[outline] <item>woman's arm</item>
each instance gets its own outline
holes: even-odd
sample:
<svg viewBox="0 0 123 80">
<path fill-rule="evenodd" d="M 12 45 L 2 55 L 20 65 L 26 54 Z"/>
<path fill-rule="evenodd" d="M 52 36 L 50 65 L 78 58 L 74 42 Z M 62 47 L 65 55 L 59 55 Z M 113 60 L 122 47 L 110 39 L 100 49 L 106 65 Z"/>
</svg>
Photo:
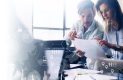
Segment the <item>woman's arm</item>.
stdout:
<svg viewBox="0 0 123 80">
<path fill-rule="evenodd" d="M 109 48 L 114 49 L 114 50 L 123 52 L 123 46 L 110 43 L 105 40 L 97 39 L 97 40 L 101 46 L 105 45 L 106 46 Z"/>
<path fill-rule="evenodd" d="M 123 52 L 123 46 L 118 45 L 114 44 L 112 44 L 108 43 L 110 44 L 110 48 L 114 49 L 114 50 Z"/>
</svg>

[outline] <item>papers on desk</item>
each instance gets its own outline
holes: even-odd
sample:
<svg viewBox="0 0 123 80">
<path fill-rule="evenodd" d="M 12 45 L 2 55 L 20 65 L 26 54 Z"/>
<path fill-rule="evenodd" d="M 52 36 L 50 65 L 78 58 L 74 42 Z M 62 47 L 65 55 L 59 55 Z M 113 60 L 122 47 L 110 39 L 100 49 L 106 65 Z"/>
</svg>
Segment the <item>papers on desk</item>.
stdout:
<svg viewBox="0 0 123 80">
<path fill-rule="evenodd" d="M 106 75 L 102 74 L 97 74 L 102 72 L 96 70 L 82 69 L 73 69 L 71 70 L 65 70 L 65 74 L 69 74 L 67 75 L 69 76 L 65 77 L 65 80 L 117 80 L 117 77 L 113 76 Z"/>
<path fill-rule="evenodd" d="M 65 74 L 67 74 L 71 76 L 72 74 L 72 76 L 79 75 L 92 74 L 101 73 L 101 71 L 94 70 L 84 69 L 79 68 L 77 69 L 65 70 Z"/>
<path fill-rule="evenodd" d="M 85 56 L 89 58 L 93 58 L 97 59 L 98 58 L 105 57 L 104 51 L 103 51 L 102 47 L 98 44 L 96 40 L 87 40 L 79 39 L 75 39 L 73 42 L 75 47 L 78 49 L 79 49 L 85 52 Z"/>
<path fill-rule="evenodd" d="M 74 80 L 117 80 L 117 77 L 113 76 L 106 75 L 100 74 L 92 74 L 88 75 L 80 75 L 76 76 L 76 79 Z"/>
<path fill-rule="evenodd" d="M 77 67 L 78 66 L 82 66 L 82 64 L 70 64 L 70 68 Z"/>
</svg>

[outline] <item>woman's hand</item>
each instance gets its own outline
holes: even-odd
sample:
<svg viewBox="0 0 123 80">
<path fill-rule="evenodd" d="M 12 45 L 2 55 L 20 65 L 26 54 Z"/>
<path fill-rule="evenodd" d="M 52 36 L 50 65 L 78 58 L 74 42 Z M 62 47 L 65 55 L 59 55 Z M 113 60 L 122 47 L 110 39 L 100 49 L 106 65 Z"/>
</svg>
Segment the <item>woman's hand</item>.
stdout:
<svg viewBox="0 0 123 80">
<path fill-rule="evenodd" d="M 109 43 L 107 41 L 103 40 L 97 40 L 98 42 L 101 46 L 106 45 L 104 46 L 109 46 Z"/>
<path fill-rule="evenodd" d="M 109 43 L 105 40 L 103 40 L 99 38 L 95 38 L 100 45 L 103 46 L 104 45 L 108 47 L 109 45 Z"/>
<path fill-rule="evenodd" d="M 114 48 L 115 45 L 107 42 L 106 40 L 101 40 L 103 39 L 96 38 L 97 41 L 102 47 L 103 45 L 108 47 L 109 48 Z"/>
</svg>

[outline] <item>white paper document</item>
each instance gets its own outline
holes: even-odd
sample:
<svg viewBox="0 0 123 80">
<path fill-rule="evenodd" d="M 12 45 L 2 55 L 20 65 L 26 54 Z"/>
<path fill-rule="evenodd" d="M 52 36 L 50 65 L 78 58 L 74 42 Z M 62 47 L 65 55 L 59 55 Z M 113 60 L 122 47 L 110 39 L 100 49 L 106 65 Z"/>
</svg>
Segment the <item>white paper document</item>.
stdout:
<svg viewBox="0 0 123 80">
<path fill-rule="evenodd" d="M 100 58 L 104 58 L 105 56 L 106 58 L 105 53 L 102 48 L 97 42 L 96 40 L 87 40 L 79 39 L 75 39 L 73 42 L 75 47 L 80 50 L 81 50 L 85 52 L 85 56 L 89 58 L 94 58 L 95 59 Z"/>
<path fill-rule="evenodd" d="M 65 74 L 69 75 L 66 77 L 65 76 L 65 80 L 117 80 L 117 77 L 116 76 L 112 76 L 103 74 L 99 74 L 103 72 L 95 70 L 83 69 L 78 69 L 80 68 L 77 69 L 65 70 Z"/>
</svg>

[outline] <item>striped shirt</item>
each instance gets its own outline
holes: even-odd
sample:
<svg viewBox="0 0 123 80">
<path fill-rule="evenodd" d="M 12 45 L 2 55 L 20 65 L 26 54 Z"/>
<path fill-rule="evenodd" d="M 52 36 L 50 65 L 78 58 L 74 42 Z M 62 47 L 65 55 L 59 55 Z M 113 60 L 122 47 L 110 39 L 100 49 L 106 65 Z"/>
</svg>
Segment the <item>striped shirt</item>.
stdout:
<svg viewBox="0 0 123 80">
<path fill-rule="evenodd" d="M 113 29 L 109 30 L 111 31 L 105 34 L 105 38 L 104 39 L 108 41 L 110 43 L 118 45 L 123 46 L 123 28 L 119 29 L 121 30 L 116 30 L 112 28 Z M 115 49 L 110 49 L 113 59 L 122 60 L 123 60 L 123 52 L 117 51 L 113 50 Z"/>
</svg>

